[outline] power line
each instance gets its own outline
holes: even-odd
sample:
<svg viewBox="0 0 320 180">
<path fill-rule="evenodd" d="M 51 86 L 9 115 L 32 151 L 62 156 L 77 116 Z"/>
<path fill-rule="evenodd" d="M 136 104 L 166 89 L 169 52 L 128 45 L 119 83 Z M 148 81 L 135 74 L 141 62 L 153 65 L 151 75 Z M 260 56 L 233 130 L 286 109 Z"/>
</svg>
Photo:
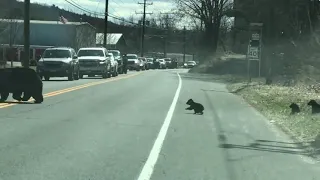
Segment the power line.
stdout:
<svg viewBox="0 0 320 180">
<path fill-rule="evenodd" d="M 92 14 L 99 16 L 105 16 L 106 13 L 96 12 L 85 8 L 71 0 L 65 0 L 66 2 L 80 10 L 87 13 Z M 140 26 L 139 25 L 138 23 L 131 22 L 127 20 L 125 20 L 122 18 L 109 13 L 108 12 L 108 17 L 110 17 L 114 19 L 120 20 L 127 23 L 132 24 L 136 26 Z M 149 28 L 161 30 L 164 30 L 161 28 L 147 26 Z"/>
</svg>

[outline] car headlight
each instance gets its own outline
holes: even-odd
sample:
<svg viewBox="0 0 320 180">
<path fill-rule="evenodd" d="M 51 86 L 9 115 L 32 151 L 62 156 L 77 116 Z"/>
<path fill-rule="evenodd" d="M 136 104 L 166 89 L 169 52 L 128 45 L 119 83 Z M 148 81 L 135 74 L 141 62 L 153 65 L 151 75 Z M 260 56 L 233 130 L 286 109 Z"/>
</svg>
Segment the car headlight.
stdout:
<svg viewBox="0 0 320 180">
<path fill-rule="evenodd" d="M 105 64 L 105 60 L 98 60 L 99 64 Z"/>
</svg>

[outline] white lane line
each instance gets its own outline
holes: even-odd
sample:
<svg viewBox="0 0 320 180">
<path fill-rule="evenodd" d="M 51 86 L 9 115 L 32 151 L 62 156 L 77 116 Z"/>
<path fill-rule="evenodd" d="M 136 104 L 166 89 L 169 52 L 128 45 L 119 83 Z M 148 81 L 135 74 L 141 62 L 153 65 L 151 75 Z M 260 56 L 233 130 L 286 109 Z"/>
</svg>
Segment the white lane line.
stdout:
<svg viewBox="0 0 320 180">
<path fill-rule="evenodd" d="M 148 158 L 138 178 L 138 180 L 150 180 L 151 177 L 154 170 L 155 165 L 157 161 L 166 135 L 175 109 L 180 92 L 182 84 L 182 81 L 180 76 L 178 72 L 177 74 L 179 79 L 179 84 L 177 89 L 173 100 L 166 117 L 161 128 L 159 133 L 152 148 Z"/>
</svg>

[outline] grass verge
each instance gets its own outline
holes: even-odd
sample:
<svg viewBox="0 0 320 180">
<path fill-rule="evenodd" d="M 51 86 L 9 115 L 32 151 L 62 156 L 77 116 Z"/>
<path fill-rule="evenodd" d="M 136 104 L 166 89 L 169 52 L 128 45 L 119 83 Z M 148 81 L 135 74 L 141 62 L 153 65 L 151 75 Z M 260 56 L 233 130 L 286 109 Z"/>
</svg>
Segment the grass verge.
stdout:
<svg viewBox="0 0 320 180">
<path fill-rule="evenodd" d="M 250 104 L 258 110 L 272 122 L 278 126 L 295 140 L 299 142 L 306 147 L 306 149 L 312 157 L 319 159 L 319 154 L 320 142 L 319 138 L 320 130 L 320 115 L 311 115 L 311 107 L 307 106 L 307 102 L 311 99 L 319 99 L 320 95 L 303 86 L 297 87 L 269 86 L 265 85 L 245 86 L 240 83 L 234 83 L 227 86 L 229 91 L 241 96 Z M 288 106 L 293 102 L 297 103 L 300 107 L 302 112 L 297 115 L 290 115 L 291 110 Z M 240 86 L 242 90 L 238 90 Z"/>
</svg>

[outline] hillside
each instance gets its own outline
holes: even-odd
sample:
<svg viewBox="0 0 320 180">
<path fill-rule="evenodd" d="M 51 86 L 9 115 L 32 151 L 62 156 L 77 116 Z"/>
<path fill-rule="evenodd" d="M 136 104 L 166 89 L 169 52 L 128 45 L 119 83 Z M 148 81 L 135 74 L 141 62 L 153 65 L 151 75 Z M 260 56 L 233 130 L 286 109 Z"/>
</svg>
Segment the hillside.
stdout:
<svg viewBox="0 0 320 180">
<path fill-rule="evenodd" d="M 103 32 L 104 28 L 104 19 L 93 17 L 88 16 L 85 14 L 79 14 L 71 12 L 61 9 L 54 5 L 50 6 L 39 4 L 32 3 L 30 6 L 30 20 L 37 20 L 58 21 L 60 14 L 70 21 L 76 22 L 81 20 L 87 22 L 91 24 L 97 28 L 97 32 Z M 126 40 L 132 51 L 139 51 L 140 43 L 141 32 L 141 28 L 136 26 L 127 26 L 119 25 L 109 21 L 108 24 L 108 32 L 113 33 L 123 33 Z M 0 0 L 0 18 L 8 18 L 23 19 L 24 3 L 16 0 Z M 147 50 L 152 51 L 164 51 L 164 43 L 163 39 L 155 38 L 146 38 L 145 42 Z M 167 52 L 180 53 L 183 51 L 183 46 L 181 45 L 167 43 Z M 182 40 L 181 36 L 182 32 L 181 31 L 177 31 L 171 34 L 168 38 L 171 41 L 177 42 Z M 146 32 L 147 34 L 160 35 L 165 33 L 164 30 L 155 29 L 151 28 L 147 28 Z M 192 43 L 193 41 L 191 38 L 190 40 Z"/>
</svg>

